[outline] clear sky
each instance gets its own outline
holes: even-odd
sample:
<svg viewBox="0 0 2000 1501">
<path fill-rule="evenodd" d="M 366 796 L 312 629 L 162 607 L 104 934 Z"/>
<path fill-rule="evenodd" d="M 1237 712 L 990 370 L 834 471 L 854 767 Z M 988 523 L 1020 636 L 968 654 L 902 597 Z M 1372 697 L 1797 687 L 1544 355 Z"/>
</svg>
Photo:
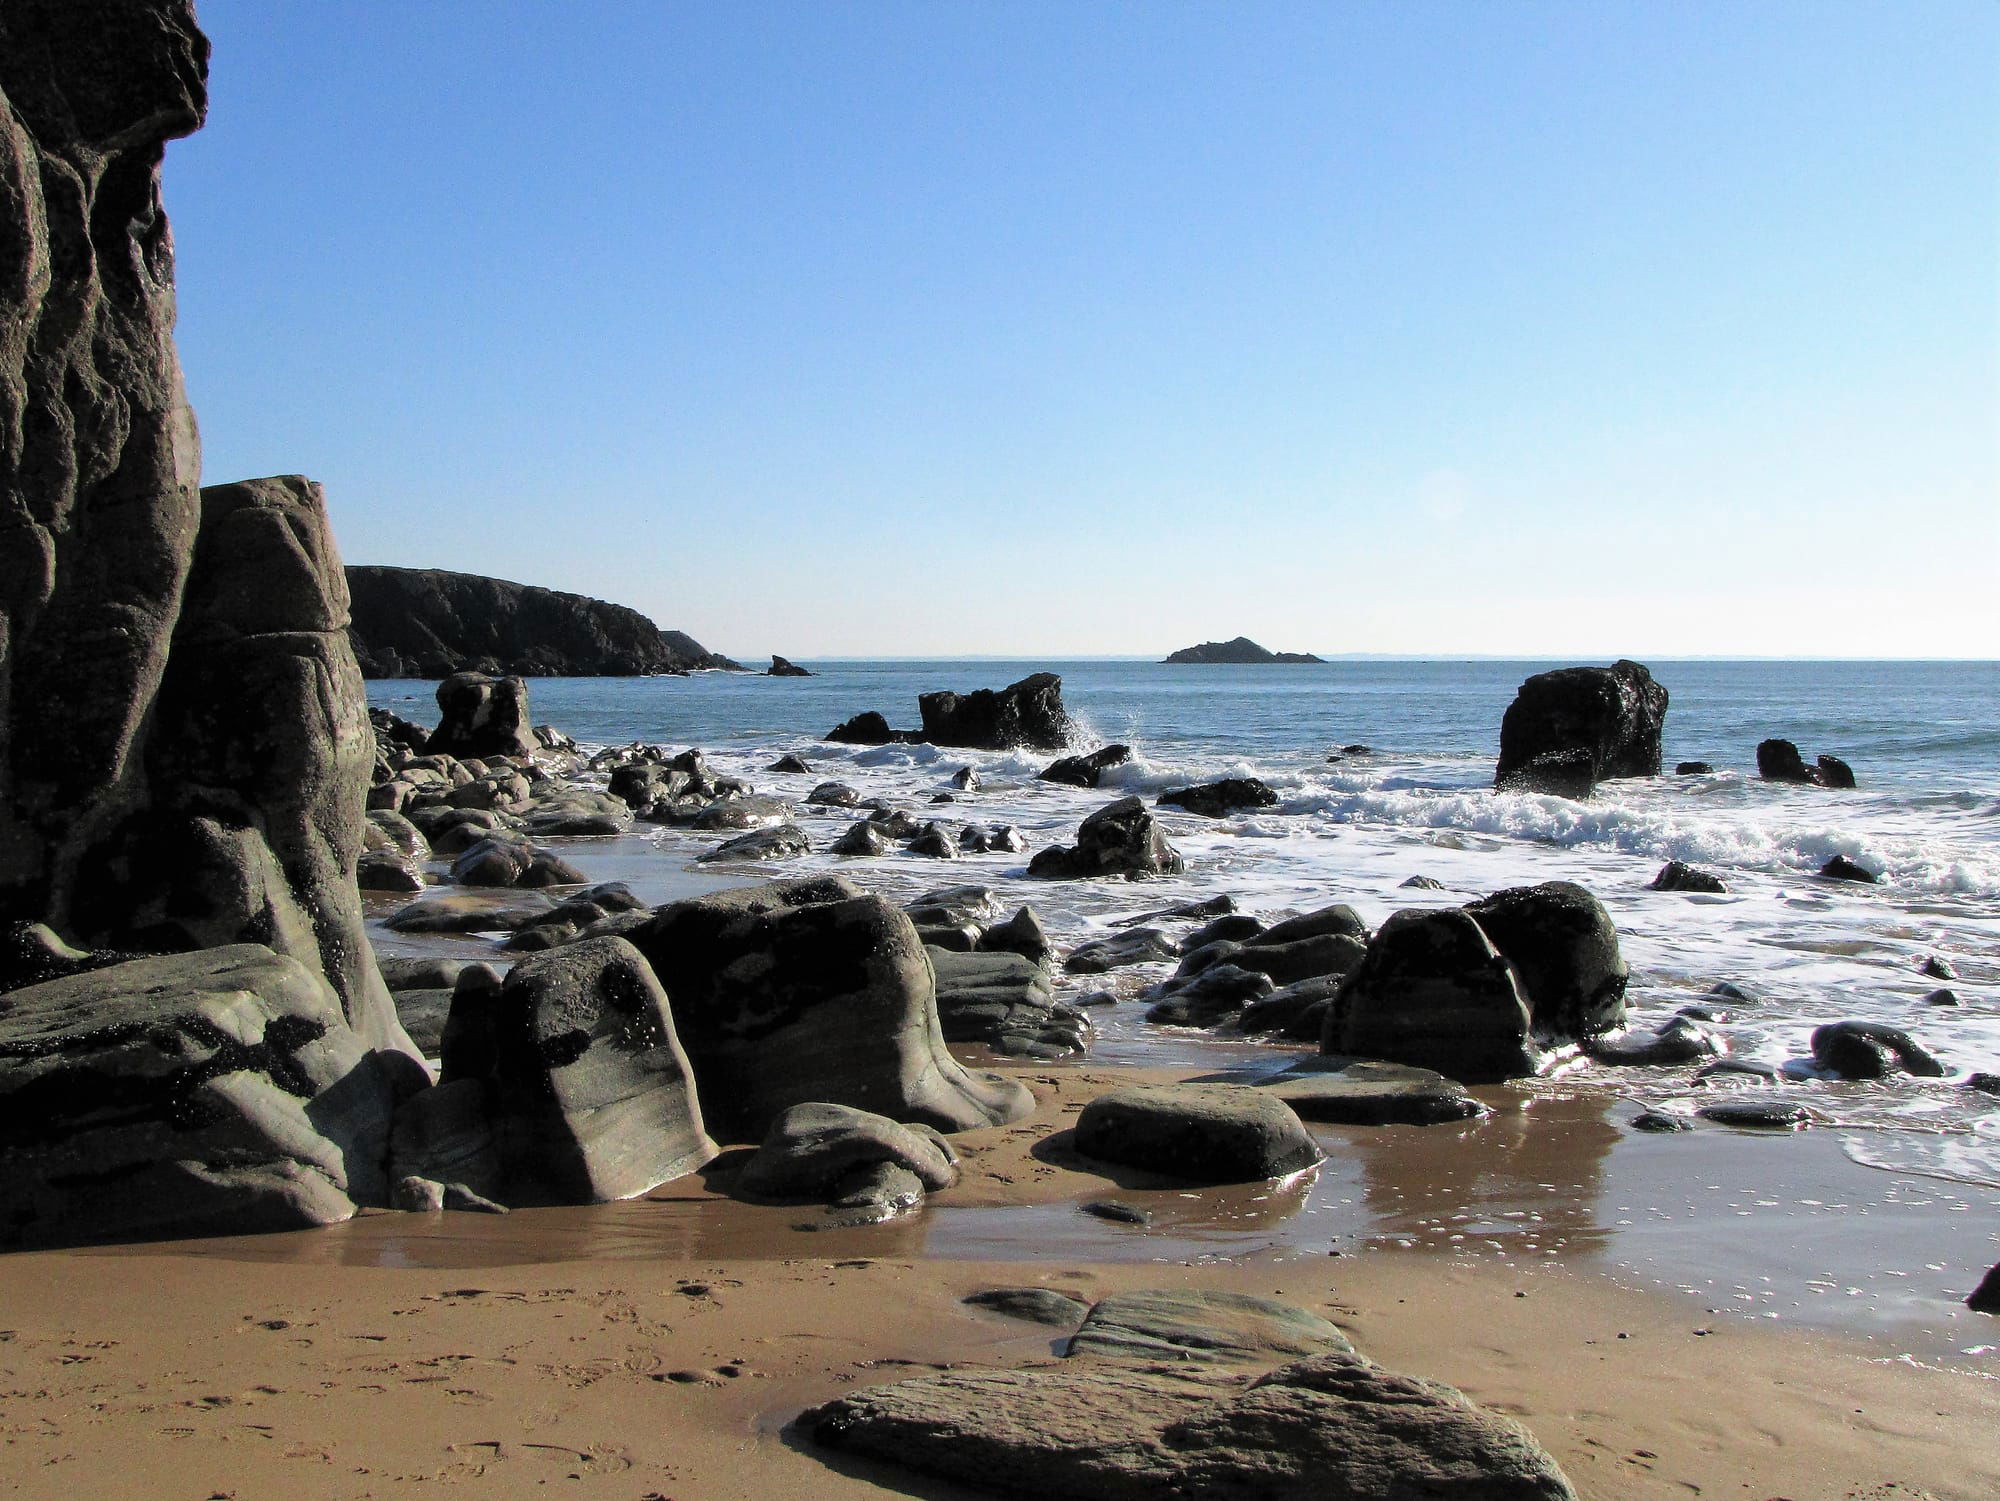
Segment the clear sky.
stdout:
<svg viewBox="0 0 2000 1501">
<path fill-rule="evenodd" d="M 169 149 L 165 192 L 179 250 L 180 344 L 211 482 L 299 470 L 324 482 L 346 559 L 492 574 L 625 602 L 731 656 L 1155 653 L 1245 633 L 1278 650 L 1567 655 L 2000 655 L 2000 8 L 1988 0 L 1266 3 L 529 0 L 199 0 L 214 48 L 208 128 Z"/>
</svg>

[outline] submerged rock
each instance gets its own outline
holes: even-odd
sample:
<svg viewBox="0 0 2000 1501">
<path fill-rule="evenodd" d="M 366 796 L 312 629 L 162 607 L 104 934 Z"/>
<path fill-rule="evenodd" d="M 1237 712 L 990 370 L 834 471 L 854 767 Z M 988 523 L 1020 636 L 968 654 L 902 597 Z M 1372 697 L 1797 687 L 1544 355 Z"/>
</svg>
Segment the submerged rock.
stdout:
<svg viewBox="0 0 2000 1501">
<path fill-rule="evenodd" d="M 1823 879 L 1835 880 L 1860 884 L 1879 884 L 1879 876 L 1844 855 L 1836 854 L 1821 867 L 1818 873 Z"/>
<path fill-rule="evenodd" d="M 1039 780 L 1086 788 L 1097 788 L 1105 771 L 1130 761 L 1132 753 L 1129 745 L 1111 744 L 1088 753 L 1063 757 L 1053 762 L 1038 774 Z"/>
<path fill-rule="evenodd" d="M 1346 1125 L 1433 1125 L 1476 1119 L 1488 1113 L 1488 1108 L 1457 1083 L 1434 1071 L 1376 1060 L 1323 1058 L 1295 1065 L 1286 1071 L 1254 1080 L 1253 1085 L 1283 1100 L 1302 1120 Z"/>
<path fill-rule="evenodd" d="M 1268 1363 L 1275 1359 L 1354 1353 L 1352 1343 L 1333 1323 L 1296 1306 L 1274 1299 L 1223 1291 L 1176 1288 L 1114 1293 L 1095 1303 L 1064 1349 L 1065 1356 L 1090 1355 L 1152 1363 L 1164 1361 L 1221 1364 Z"/>
<path fill-rule="evenodd" d="M 1697 869 L 1674 859 L 1664 865 L 1649 884 L 1649 889 L 1658 891 L 1724 894 L 1728 888 L 1719 877 L 1709 872 Z"/>
<path fill-rule="evenodd" d="M 1903 1030 L 1880 1023 L 1847 1020 L 1816 1027 L 1811 1036 L 1811 1051 L 1815 1062 L 1828 1071 L 1849 1079 L 1871 1079 L 1884 1077 L 1900 1068 L 1916 1076 L 1941 1077 L 1947 1072 L 1941 1061 Z"/>
<path fill-rule="evenodd" d="M 1219 819 L 1233 812 L 1275 806 L 1279 800 L 1276 792 L 1258 778 L 1226 778 L 1210 783 L 1171 789 L 1160 794 L 1155 799 L 1156 805 L 1177 807 L 1200 816 Z"/>
</svg>

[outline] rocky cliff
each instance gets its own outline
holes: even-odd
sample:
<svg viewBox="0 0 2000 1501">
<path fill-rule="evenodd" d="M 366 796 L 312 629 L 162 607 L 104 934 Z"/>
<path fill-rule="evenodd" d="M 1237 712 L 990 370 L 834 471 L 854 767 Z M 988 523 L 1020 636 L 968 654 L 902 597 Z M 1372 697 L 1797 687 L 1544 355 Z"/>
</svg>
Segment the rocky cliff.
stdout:
<svg viewBox="0 0 2000 1501">
<path fill-rule="evenodd" d="M 352 615 L 349 638 L 366 677 L 443 677 L 463 668 L 528 676 L 632 676 L 716 668 L 740 670 L 737 663 L 709 651 L 680 631 L 663 631 L 636 610 L 579 595 L 485 577 L 440 570 L 354 565 L 346 570 Z"/>
</svg>

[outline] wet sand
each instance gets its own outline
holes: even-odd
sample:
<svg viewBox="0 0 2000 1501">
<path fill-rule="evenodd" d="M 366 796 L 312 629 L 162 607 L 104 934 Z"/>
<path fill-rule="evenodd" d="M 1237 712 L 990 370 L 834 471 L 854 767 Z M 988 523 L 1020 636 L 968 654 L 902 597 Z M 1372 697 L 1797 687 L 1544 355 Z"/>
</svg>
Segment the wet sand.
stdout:
<svg viewBox="0 0 2000 1501">
<path fill-rule="evenodd" d="M 1947 1259 L 1992 1244 L 1993 1196 L 1972 1191 L 1973 1203 L 1847 1161 L 1831 1135 L 1762 1139 L 1723 1130 L 1635 1138 L 1597 1097 L 1568 1099 L 1557 1089 L 1485 1091 L 1497 1114 L 1478 1128 L 1319 1128 L 1328 1164 L 1287 1184 L 1196 1190 L 1123 1174 L 1110 1180 L 1063 1152 L 1062 1128 L 1086 1098 L 1132 1070 L 1018 1069 L 1043 1102 L 1031 1121 L 961 1136 L 967 1177 L 921 1215 L 878 1227 L 806 1231 L 813 1209 L 750 1206 L 722 1196 L 729 1163 L 626 1204 L 485 1216 L 372 1214 L 323 1232 L 11 1256 L 0 1281 L 0 1495 L 402 1497 L 460 1482 L 511 1495 L 548 1485 L 575 1497 L 960 1496 L 955 1489 L 878 1467 L 822 1457 L 785 1426 L 798 1411 L 844 1390 L 954 1363 L 1020 1365 L 1054 1358 L 1051 1331 L 961 1307 L 959 1298 L 987 1286 L 1049 1285 L 1087 1297 L 1118 1288 L 1184 1284 L 1277 1295 L 1329 1314 L 1376 1360 L 1451 1383 L 1528 1423 L 1588 1497 L 1989 1497 L 2000 1493 L 2000 1321 L 1957 1307 L 1966 1274 Z M 1148 1211 L 1145 1227 L 1099 1221 L 1078 1205 L 1107 1197 Z"/>
</svg>

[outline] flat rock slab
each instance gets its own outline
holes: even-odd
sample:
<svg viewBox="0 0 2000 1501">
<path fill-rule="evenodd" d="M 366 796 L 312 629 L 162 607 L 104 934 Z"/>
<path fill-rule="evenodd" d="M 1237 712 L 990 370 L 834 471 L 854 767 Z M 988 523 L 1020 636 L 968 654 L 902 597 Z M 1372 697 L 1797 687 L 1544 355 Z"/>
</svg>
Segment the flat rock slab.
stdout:
<svg viewBox="0 0 2000 1501">
<path fill-rule="evenodd" d="M 556 904 L 539 893 L 511 892 L 504 894 L 455 893 L 422 898 L 403 907 L 386 920 L 386 926 L 395 931 L 409 933 L 461 933 L 515 930 L 532 924 L 547 916 Z"/>
<path fill-rule="evenodd" d="M 1095 1355 L 1134 1360 L 1269 1364 L 1275 1360 L 1353 1351 L 1346 1336 L 1331 1322 L 1289 1303 L 1248 1295 L 1187 1289 L 1163 1289 L 1114 1294 L 1095 1304 L 1065 1350 L 1065 1355 Z"/>
<path fill-rule="evenodd" d="M 1059 1328 L 1075 1328 L 1088 1313 L 1090 1305 L 1081 1300 L 1048 1288 L 1014 1287 L 987 1290 L 972 1294 L 963 1299 L 964 1303 L 1012 1318 Z"/>
<path fill-rule="evenodd" d="M 1475 1119 L 1488 1113 L 1488 1108 L 1454 1081 L 1431 1070 L 1373 1060 L 1326 1060 L 1324 1066 L 1297 1067 L 1254 1082 L 1255 1086 L 1284 1101 L 1302 1120 L 1349 1125 L 1431 1125 Z"/>
<path fill-rule="evenodd" d="M 1045 1501 L 1152 1501 L 1162 1497 L 1255 1497 L 1262 1501 L 1414 1501 L 1418 1498 L 1460 1498 L 1464 1501 L 1569 1501 L 1575 1493 L 1557 1466 L 1522 1425 L 1479 1409 L 1452 1387 L 1387 1371 L 1351 1354 L 1329 1354 L 1281 1367 L 1254 1381 L 1210 1371 L 1165 1372 L 1112 1366 L 952 1373 L 855 1393 L 802 1415 L 801 1428 L 822 1445 L 877 1458 L 1003 1495 L 1027 1495 Z"/>
<path fill-rule="evenodd" d="M 1197 1182 L 1228 1183 L 1283 1177 L 1318 1164 L 1323 1156 L 1295 1113 L 1283 1101 L 1262 1090 L 1233 1085 L 1163 1085 L 1113 1090 L 1090 1101 L 1079 1115 L 1074 1134 L 1075 1150 L 1088 1157 Z"/>
</svg>

